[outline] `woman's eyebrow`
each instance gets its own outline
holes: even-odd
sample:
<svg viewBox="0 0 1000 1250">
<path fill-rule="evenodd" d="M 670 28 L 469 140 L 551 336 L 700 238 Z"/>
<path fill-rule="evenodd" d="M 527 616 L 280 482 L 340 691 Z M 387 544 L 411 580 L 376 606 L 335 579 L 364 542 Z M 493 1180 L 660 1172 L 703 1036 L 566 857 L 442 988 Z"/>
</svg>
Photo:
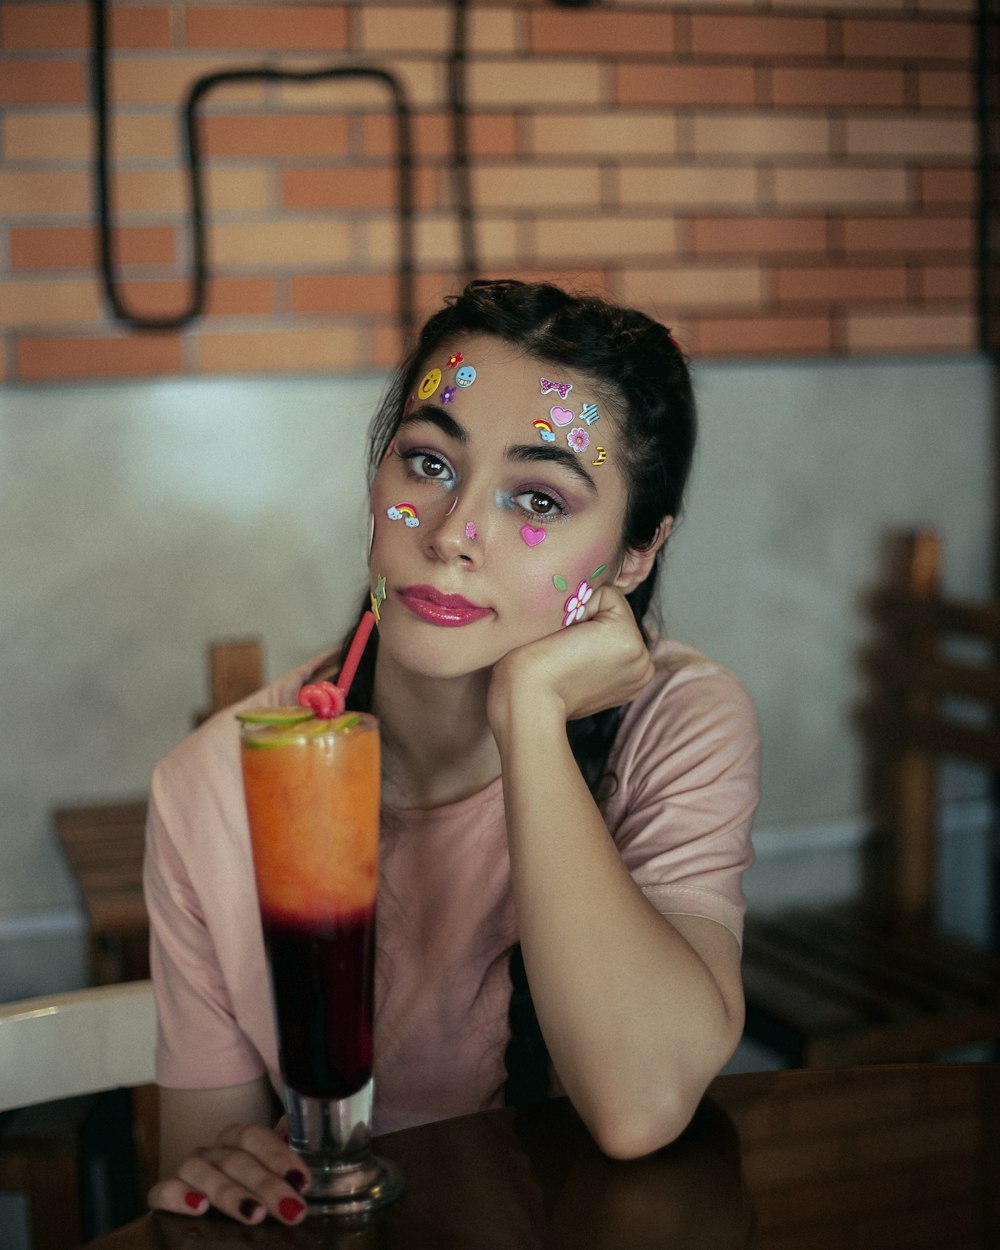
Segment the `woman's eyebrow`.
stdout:
<svg viewBox="0 0 1000 1250">
<path fill-rule="evenodd" d="M 556 464 L 568 469 L 577 476 L 593 495 L 598 495 L 596 483 L 581 462 L 578 454 L 558 447 L 527 445 L 515 445 L 508 450 L 507 459 L 521 463 L 546 462 Z"/>
<path fill-rule="evenodd" d="M 469 434 L 467 429 L 440 408 L 430 405 L 424 405 L 404 416 L 399 425 L 398 430 L 415 423 L 428 423 L 437 427 L 448 437 L 463 445 L 469 443 Z"/>
</svg>

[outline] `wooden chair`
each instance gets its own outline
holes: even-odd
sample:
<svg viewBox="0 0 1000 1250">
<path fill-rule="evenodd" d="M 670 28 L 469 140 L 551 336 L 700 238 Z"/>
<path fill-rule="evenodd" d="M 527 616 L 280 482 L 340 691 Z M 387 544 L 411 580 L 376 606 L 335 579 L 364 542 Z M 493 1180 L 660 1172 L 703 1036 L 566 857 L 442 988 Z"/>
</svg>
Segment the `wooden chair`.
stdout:
<svg viewBox="0 0 1000 1250">
<path fill-rule="evenodd" d="M 747 1000 L 746 1036 L 776 1049 L 789 1066 L 813 1067 L 932 1059 L 951 1048 L 1000 1041 L 1000 955 L 939 933 L 934 923 L 938 765 L 943 756 L 961 757 L 1000 770 L 1000 604 L 946 602 L 938 593 L 939 542 L 933 533 L 919 532 L 902 537 L 890 585 L 871 600 L 878 638 L 866 661 L 873 691 L 860 719 L 870 747 L 876 824 L 871 885 L 863 900 L 852 906 L 798 909 L 782 915 L 748 917 L 744 950 L 744 978 Z M 979 717 L 955 719 L 951 699 L 979 705 Z M 963 644 L 961 659 L 954 658 L 956 638 Z"/>
<path fill-rule="evenodd" d="M 87 918 L 90 980 L 96 985 L 148 978 L 148 919 L 142 894 L 142 863 L 147 801 L 140 799 L 106 804 L 62 807 L 53 812 L 56 830 L 80 894 Z M 209 649 L 210 709 L 194 716 L 196 724 L 262 686 L 262 648 L 258 639 L 213 642 Z"/>
<path fill-rule="evenodd" d="M 155 1176 L 158 1106 L 155 1086 L 128 1081 L 132 1091 L 62 1098 L 58 1082 L 37 1085 L 41 1105 L 13 1112 L 0 1123 L 0 1188 L 24 1189 L 32 1212 L 34 1250 L 65 1250 L 81 1241 L 80 1229 L 97 1229 L 101 1220 L 87 1206 L 63 1195 L 87 1198 L 83 1179 L 89 1159 L 116 1151 L 115 1168 L 138 1165 L 133 1210 L 121 1205 L 101 1219 L 111 1226 L 138 1213 L 138 1202 Z M 86 911 L 90 980 L 95 987 L 142 981 L 149 977 L 148 918 L 142 893 L 142 864 L 147 803 L 144 799 L 58 808 L 53 821 Z M 209 649 L 210 710 L 194 715 L 195 724 L 262 686 L 262 648 L 258 639 L 214 642 Z M 134 1005 L 136 1011 L 151 1010 L 148 990 Z M 55 1013 L 60 1022 L 77 1018 L 67 1005 Z M 0 1048 L 0 1073 L 15 1071 L 6 1064 L 7 1052 Z M 151 1046 L 144 1080 L 153 1079 Z M 89 1026 L 91 1005 L 105 1000 L 85 998 Z M 130 1192 L 127 1184 L 116 1188 L 118 1195 Z M 138 1147 L 134 1156 L 127 1144 L 134 1139 Z M 12 1104 L 0 1095 L 0 1109 Z M 30 1036 L 30 1027 L 17 1035 Z"/>
<path fill-rule="evenodd" d="M 134 1146 L 129 1144 L 129 1087 L 147 1088 L 153 1079 L 156 1018 L 151 984 L 146 981 L 49 996 L 0 1005 L 0 1104 L 4 1147 L 0 1155 L 0 1189 L 23 1191 L 27 1199 L 33 1250 L 65 1250 L 140 1213 L 142 1194 L 155 1171 L 156 1135 L 141 1117 L 136 1117 Z"/>
</svg>

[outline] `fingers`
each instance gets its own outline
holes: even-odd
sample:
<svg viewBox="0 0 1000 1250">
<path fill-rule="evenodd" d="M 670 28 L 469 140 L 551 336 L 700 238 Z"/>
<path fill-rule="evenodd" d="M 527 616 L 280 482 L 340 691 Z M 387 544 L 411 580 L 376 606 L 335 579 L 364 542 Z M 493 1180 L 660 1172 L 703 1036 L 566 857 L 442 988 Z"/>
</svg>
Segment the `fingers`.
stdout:
<svg viewBox="0 0 1000 1250">
<path fill-rule="evenodd" d="M 307 1172 L 299 1159 L 275 1133 L 261 1126 L 233 1126 L 223 1131 L 212 1146 L 198 1150 L 179 1166 L 177 1176 L 154 1186 L 149 1195 L 150 1206 L 180 1214 L 201 1215 L 211 1206 L 243 1224 L 254 1226 L 270 1216 L 287 1225 L 297 1224 L 304 1218 L 307 1208 L 300 1195 L 308 1183 Z"/>
</svg>

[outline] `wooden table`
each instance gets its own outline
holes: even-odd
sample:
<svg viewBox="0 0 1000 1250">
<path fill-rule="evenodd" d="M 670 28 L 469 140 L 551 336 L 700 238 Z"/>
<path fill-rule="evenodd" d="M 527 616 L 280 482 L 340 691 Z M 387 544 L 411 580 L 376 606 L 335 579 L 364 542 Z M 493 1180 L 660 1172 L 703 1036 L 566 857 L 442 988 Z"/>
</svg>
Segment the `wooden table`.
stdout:
<svg viewBox="0 0 1000 1250">
<path fill-rule="evenodd" d="M 153 1214 L 91 1244 L 90 1250 L 327 1250 L 653 1250 L 729 1250 L 736 1247 L 789 1250 L 995 1250 L 1000 1242 L 1000 1065 L 915 1065 L 823 1071 L 797 1070 L 726 1077 L 716 1080 L 691 1126 L 678 1142 L 648 1158 L 624 1164 L 602 1157 L 564 1099 L 534 1109 L 493 1111 L 383 1136 L 377 1146 L 405 1170 L 409 1187 L 400 1202 L 365 1225 L 347 1229 L 317 1218 L 293 1230 L 271 1223 L 249 1229 L 213 1216 L 199 1219 Z"/>
</svg>

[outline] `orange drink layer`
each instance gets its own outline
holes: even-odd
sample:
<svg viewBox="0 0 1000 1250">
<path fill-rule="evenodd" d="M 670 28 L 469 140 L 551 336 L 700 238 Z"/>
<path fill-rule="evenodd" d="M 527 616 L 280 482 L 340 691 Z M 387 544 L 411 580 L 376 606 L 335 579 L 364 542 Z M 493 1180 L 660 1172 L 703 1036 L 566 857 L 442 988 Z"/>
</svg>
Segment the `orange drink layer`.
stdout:
<svg viewBox="0 0 1000 1250">
<path fill-rule="evenodd" d="M 372 1062 L 374 937 L 380 794 L 380 758 L 377 722 L 368 715 L 350 714 L 331 721 L 311 720 L 295 726 L 244 726 L 241 744 L 244 784 L 265 945 L 269 963 L 283 1079 L 298 1094 L 321 1098 L 346 1098 L 359 1091 L 370 1079 Z"/>
<path fill-rule="evenodd" d="M 379 737 L 372 717 L 361 717 L 359 725 L 339 731 L 317 732 L 315 727 L 323 722 L 308 722 L 308 728 L 266 726 L 244 739 L 242 755 L 244 781 L 260 907 L 276 918 L 328 921 L 371 908 L 376 897 L 380 782 Z"/>
</svg>

